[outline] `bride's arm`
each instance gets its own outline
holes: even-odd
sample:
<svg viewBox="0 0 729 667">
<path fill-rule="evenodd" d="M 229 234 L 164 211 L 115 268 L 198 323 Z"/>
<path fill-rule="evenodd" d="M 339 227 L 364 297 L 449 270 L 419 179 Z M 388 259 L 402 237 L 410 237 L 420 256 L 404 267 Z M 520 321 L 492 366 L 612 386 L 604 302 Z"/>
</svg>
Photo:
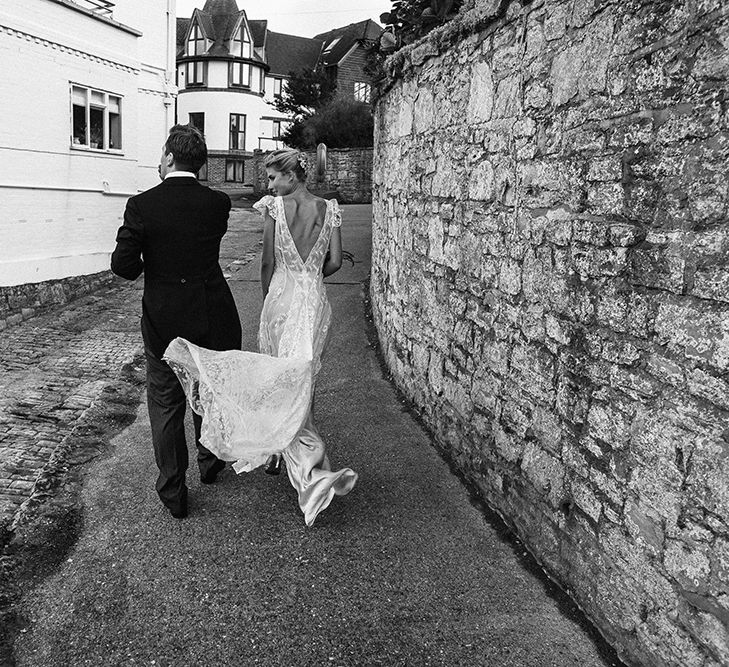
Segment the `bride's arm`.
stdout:
<svg viewBox="0 0 729 667">
<path fill-rule="evenodd" d="M 271 216 L 266 214 L 264 221 L 261 267 L 261 284 L 264 301 L 268 293 L 271 280 L 273 274 L 275 261 L 274 252 L 274 244 L 275 222 Z"/>
<path fill-rule="evenodd" d="M 329 248 L 323 268 L 323 275 L 326 277 L 333 274 L 341 268 L 342 256 L 341 231 L 339 227 L 333 227 L 331 236 Z"/>
</svg>

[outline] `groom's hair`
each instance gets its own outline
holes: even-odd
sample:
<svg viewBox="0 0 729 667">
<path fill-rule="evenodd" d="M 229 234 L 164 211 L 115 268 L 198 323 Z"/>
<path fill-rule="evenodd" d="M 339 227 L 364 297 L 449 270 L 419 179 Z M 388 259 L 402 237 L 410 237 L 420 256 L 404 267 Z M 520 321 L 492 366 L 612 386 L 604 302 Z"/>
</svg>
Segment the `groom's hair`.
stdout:
<svg viewBox="0 0 729 667">
<path fill-rule="evenodd" d="M 171 127 L 165 146 L 165 152 L 173 155 L 176 167 L 181 170 L 185 170 L 197 173 L 207 161 L 207 149 L 203 135 L 194 125 L 177 125 Z"/>
</svg>

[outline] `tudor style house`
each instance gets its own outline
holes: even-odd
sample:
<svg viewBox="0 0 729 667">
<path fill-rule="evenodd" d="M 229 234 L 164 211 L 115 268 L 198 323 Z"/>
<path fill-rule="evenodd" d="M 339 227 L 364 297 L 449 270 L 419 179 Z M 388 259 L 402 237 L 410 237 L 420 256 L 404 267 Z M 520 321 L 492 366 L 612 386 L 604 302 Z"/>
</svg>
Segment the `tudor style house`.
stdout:
<svg viewBox="0 0 729 667">
<path fill-rule="evenodd" d="M 159 182 L 157 170 L 161 148 L 174 119 L 175 0 L 1 0 L 0 5 L 0 50 L 3 62 L 3 76 L 0 82 L 0 211 L 0 300 L 4 289 L 109 271 L 109 257 L 128 197 Z"/>
<path fill-rule="evenodd" d="M 382 29 L 372 21 L 364 21 L 311 38 L 278 33 L 268 30 L 267 20 L 251 20 L 234 0 L 207 0 L 202 9 L 195 9 L 191 18 L 177 18 L 177 82 L 179 90 L 177 102 L 177 120 L 181 123 L 192 123 L 203 131 L 207 140 L 209 155 L 207 165 L 200 171 L 199 178 L 213 186 L 231 191 L 241 190 L 253 177 L 251 159 L 254 150 L 272 150 L 283 146 L 280 136 L 289 119 L 277 111 L 273 103 L 291 73 L 306 68 L 324 67 L 342 88 L 338 93 L 369 102 L 371 80 L 364 72 L 364 40 L 377 38 Z"/>
<path fill-rule="evenodd" d="M 315 39 L 321 40 L 323 46 L 319 64 L 337 84 L 337 96 L 369 103 L 371 102 L 372 86 L 371 76 L 366 72 L 366 49 L 368 45 L 378 40 L 382 32 L 382 27 L 372 20 L 366 20 L 317 35 Z"/>
</svg>

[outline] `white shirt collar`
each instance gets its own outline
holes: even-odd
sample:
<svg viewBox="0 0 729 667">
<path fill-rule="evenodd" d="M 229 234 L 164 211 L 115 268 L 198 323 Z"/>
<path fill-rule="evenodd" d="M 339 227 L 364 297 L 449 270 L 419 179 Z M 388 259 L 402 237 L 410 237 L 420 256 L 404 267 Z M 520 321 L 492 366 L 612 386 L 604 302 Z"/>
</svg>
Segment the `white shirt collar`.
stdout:
<svg viewBox="0 0 729 667">
<path fill-rule="evenodd" d="M 173 177 L 187 177 L 196 178 L 196 175 L 194 173 L 186 171 L 173 171 L 175 172 L 170 172 L 165 175 L 165 179 Z"/>
</svg>

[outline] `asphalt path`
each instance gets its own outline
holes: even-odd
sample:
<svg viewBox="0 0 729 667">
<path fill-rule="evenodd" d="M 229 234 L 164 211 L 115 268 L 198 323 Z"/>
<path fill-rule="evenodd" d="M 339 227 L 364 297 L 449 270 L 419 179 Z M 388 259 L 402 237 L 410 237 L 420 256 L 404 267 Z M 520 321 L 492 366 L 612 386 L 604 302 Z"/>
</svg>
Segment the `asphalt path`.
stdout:
<svg viewBox="0 0 729 667">
<path fill-rule="evenodd" d="M 344 248 L 354 253 L 356 262 L 327 280 L 335 317 L 316 396 L 315 415 L 334 467 L 351 466 L 361 477 L 350 495 L 336 499 L 307 529 L 286 475 L 272 478 L 258 471 L 237 476 L 228 467 L 215 485 L 201 485 L 194 464 L 188 473 L 190 516 L 181 522 L 170 517 L 153 491 L 156 473 L 144 400 L 133 423 L 114 439 L 107 455 L 89 466 L 82 493 L 83 527 L 62 563 L 24 594 L 18 609 L 22 627 L 15 647 L 16 665 L 44 667 L 140 665 L 177 666 L 461 665 L 585 667 L 616 664 L 615 658 L 569 603 L 536 569 L 522 547 L 475 502 L 433 448 L 427 434 L 412 417 L 384 374 L 368 331 L 364 286 L 369 272 L 371 207 L 349 206 L 344 208 Z M 231 227 L 230 278 L 243 323 L 244 349 L 253 349 L 261 301 L 257 259 L 251 259 L 261 228 L 253 213 L 243 212 Z"/>
</svg>

